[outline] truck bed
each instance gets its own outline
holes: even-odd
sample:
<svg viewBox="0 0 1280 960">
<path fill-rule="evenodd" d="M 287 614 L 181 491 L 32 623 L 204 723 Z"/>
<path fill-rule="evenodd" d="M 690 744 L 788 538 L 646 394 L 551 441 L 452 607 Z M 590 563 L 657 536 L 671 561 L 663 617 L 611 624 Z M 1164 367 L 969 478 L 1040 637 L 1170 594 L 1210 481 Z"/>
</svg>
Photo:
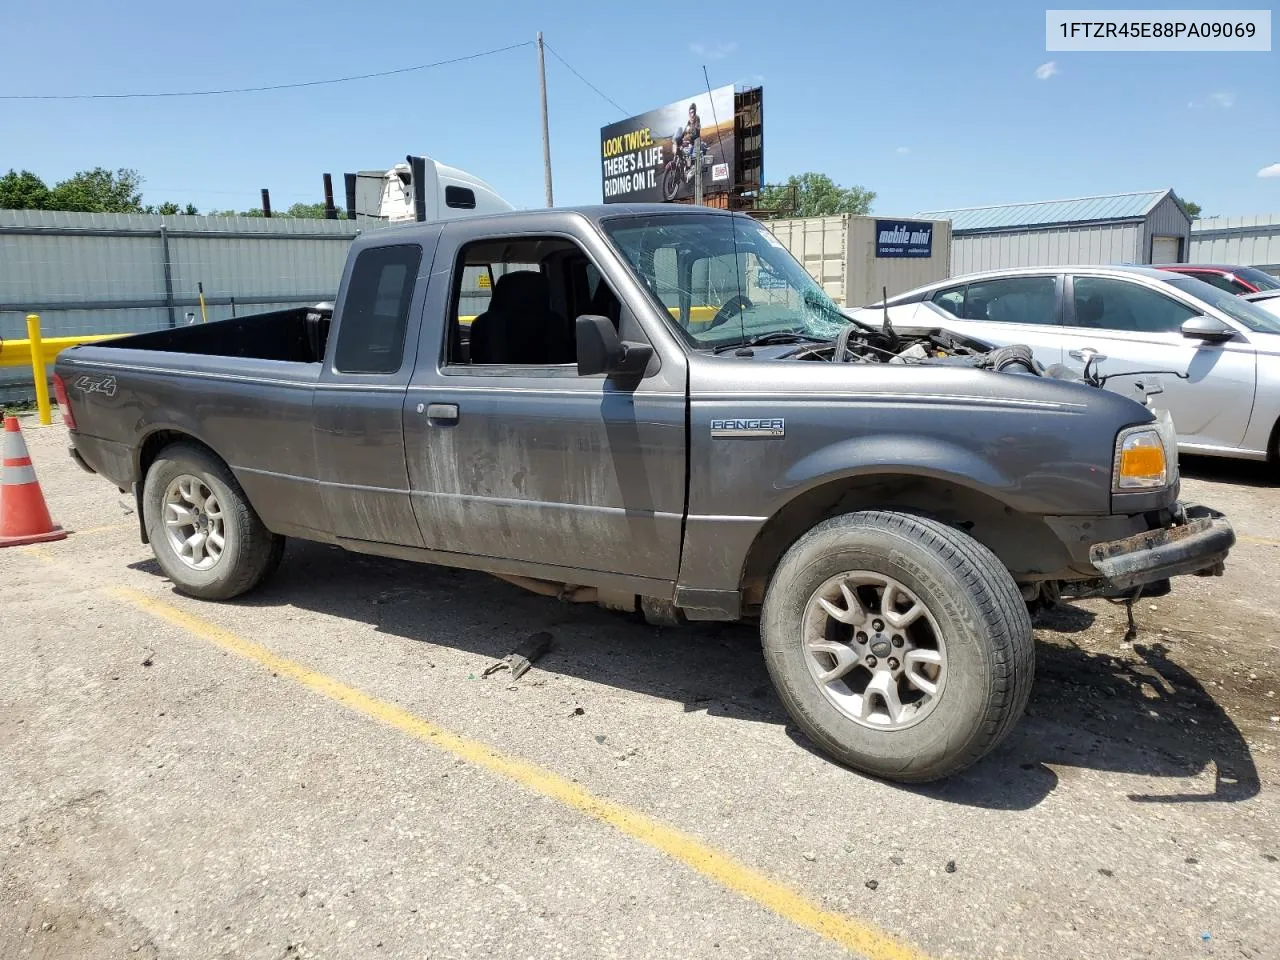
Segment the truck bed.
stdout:
<svg viewBox="0 0 1280 960">
<path fill-rule="evenodd" d="M 324 356 L 331 316 L 327 310 L 314 307 L 299 307 L 196 325 L 178 327 L 128 336 L 96 344 L 101 348 L 124 349 L 308 363 L 320 363 Z"/>
</svg>

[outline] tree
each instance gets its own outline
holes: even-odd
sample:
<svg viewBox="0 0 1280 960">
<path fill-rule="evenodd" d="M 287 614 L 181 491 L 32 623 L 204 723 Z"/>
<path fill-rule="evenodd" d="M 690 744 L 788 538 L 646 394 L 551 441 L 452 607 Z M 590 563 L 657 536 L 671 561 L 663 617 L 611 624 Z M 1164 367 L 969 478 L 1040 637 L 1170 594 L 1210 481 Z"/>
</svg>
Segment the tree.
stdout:
<svg viewBox="0 0 1280 960">
<path fill-rule="evenodd" d="M 24 170 L 20 172 L 10 169 L 6 175 L 0 178 L 0 209 L 44 209 L 48 201 L 49 189 L 39 177 L 30 171 Z"/>
<path fill-rule="evenodd" d="M 323 201 L 309 204 L 303 203 L 295 203 L 278 216 L 312 219 L 323 219 L 325 215 L 325 209 Z M 337 210 L 338 218 L 343 219 L 347 218 L 344 210 Z"/>
<path fill-rule="evenodd" d="M 156 206 L 154 205 L 148 205 L 142 209 L 142 213 L 168 216 L 181 214 L 186 215 L 198 215 L 198 210 L 194 205 L 189 203 L 183 208 L 176 203 L 169 201 Z"/>
<path fill-rule="evenodd" d="M 1202 209 L 1199 204 L 1192 201 L 1181 201 L 1183 208 L 1193 220 L 1200 218 Z"/>
<path fill-rule="evenodd" d="M 324 219 L 324 202 L 309 203 L 295 203 L 285 210 L 273 211 L 273 217 L 285 218 Z M 259 208 L 242 211 L 229 210 L 213 211 L 210 215 L 226 216 L 263 217 L 263 211 Z M 337 219 L 347 219 L 345 210 L 337 209 Z"/>
<path fill-rule="evenodd" d="M 765 186 L 761 193 L 760 208 L 777 210 L 782 213 L 803 217 L 822 216 L 845 213 L 862 215 L 869 212 L 877 193 L 860 186 L 842 187 L 825 174 L 814 172 L 808 172 L 790 176 L 785 184 Z M 794 203 L 794 212 L 790 209 Z"/>
<path fill-rule="evenodd" d="M 140 187 L 143 179 L 135 170 L 122 168 L 114 172 L 99 167 L 92 170 L 78 172 L 66 180 L 60 182 L 50 191 L 45 209 L 85 212 L 118 213 L 130 213 L 143 212 Z"/>
</svg>

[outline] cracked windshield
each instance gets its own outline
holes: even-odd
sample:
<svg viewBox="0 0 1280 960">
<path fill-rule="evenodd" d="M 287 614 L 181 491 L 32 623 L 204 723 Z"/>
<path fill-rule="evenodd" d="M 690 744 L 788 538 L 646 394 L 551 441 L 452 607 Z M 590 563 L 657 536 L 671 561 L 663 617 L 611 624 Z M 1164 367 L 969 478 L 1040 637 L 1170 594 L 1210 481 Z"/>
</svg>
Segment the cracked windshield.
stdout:
<svg viewBox="0 0 1280 960">
<path fill-rule="evenodd" d="M 765 227 L 747 217 L 714 215 L 660 216 L 605 222 L 605 228 L 639 279 L 664 307 L 688 340 L 698 347 L 711 348 L 770 339 L 831 340 L 850 322 L 812 277 Z"/>
</svg>

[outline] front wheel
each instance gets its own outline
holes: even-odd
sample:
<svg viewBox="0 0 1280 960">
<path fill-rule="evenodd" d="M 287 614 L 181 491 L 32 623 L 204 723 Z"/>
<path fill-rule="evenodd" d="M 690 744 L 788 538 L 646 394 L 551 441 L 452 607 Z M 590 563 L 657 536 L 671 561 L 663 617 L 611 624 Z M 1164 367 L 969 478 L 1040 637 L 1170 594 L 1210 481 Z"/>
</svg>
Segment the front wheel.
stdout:
<svg viewBox="0 0 1280 960">
<path fill-rule="evenodd" d="M 201 446 L 180 442 L 164 449 L 149 468 L 143 490 L 144 521 L 156 560 L 179 592 L 202 599 L 219 600 L 230 599 L 256 587 L 279 565 L 286 539 L 267 530 L 224 463 Z"/>
<path fill-rule="evenodd" d="M 897 781 L 922 782 L 951 775 L 976 761 L 1002 740 L 1025 709 L 1035 672 L 1032 627 L 1020 591 L 1001 563 L 987 548 L 960 531 L 930 519 L 886 510 L 836 516 L 804 535 L 782 559 L 767 590 L 761 620 L 762 642 L 771 677 L 791 717 L 824 751 L 855 769 Z"/>
</svg>

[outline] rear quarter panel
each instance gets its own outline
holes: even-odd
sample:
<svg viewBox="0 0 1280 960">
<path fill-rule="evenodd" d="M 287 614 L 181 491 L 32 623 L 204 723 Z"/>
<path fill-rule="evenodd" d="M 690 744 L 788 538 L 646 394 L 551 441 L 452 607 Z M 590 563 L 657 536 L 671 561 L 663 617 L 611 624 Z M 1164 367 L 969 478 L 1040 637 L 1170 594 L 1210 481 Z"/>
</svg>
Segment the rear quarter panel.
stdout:
<svg viewBox="0 0 1280 960">
<path fill-rule="evenodd" d="M 277 532 L 323 531 L 325 525 L 315 482 L 315 456 L 311 406 L 320 364 L 178 354 L 87 345 L 62 352 L 54 368 L 63 379 L 76 424 L 72 442 L 91 467 L 120 487 L 142 482 L 141 455 L 148 438 L 163 431 L 187 436 L 209 447 L 228 464 L 267 527 Z"/>
</svg>

